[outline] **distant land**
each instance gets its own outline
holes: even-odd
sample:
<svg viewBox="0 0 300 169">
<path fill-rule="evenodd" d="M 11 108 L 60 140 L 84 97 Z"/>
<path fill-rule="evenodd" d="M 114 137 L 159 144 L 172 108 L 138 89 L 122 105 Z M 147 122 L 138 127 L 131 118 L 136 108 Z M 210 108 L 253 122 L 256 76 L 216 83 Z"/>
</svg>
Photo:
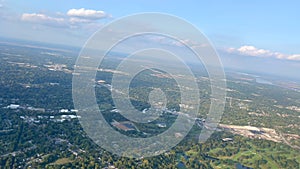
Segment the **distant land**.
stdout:
<svg viewBox="0 0 300 169">
<path fill-rule="evenodd" d="M 271 58 L 262 58 L 250 56 L 246 56 L 242 57 L 234 54 L 229 54 L 221 50 L 217 50 L 222 63 L 224 67 L 225 72 L 241 72 L 245 73 L 249 75 L 254 75 L 262 78 L 268 81 L 276 81 L 273 85 L 295 89 L 295 88 L 299 90 L 300 78 L 299 70 L 300 66 L 300 61 L 292 61 L 282 60 Z M 0 44 L 6 44 L 14 46 L 19 46 L 31 48 L 38 48 L 52 50 L 67 52 L 70 52 L 76 55 L 80 53 L 82 47 L 67 45 L 56 44 L 18 39 L 0 37 Z M 126 53 L 116 52 L 110 52 L 115 56 L 120 57 L 124 57 L 129 55 Z M 193 65 L 193 61 L 188 64 Z M 294 83 L 299 84 L 295 87 Z M 286 86 L 287 82 L 289 85 Z"/>
<path fill-rule="evenodd" d="M 221 60 L 225 68 L 225 69 L 230 70 L 242 72 L 246 72 L 250 74 L 253 74 L 265 77 L 266 76 L 271 76 L 277 79 L 283 79 L 287 80 L 300 82 L 300 76 L 299 71 L 300 65 L 300 61 L 296 61 L 284 60 L 273 58 L 264 57 L 244 56 L 233 54 L 226 53 L 225 51 L 219 50 L 218 50 Z"/>
</svg>

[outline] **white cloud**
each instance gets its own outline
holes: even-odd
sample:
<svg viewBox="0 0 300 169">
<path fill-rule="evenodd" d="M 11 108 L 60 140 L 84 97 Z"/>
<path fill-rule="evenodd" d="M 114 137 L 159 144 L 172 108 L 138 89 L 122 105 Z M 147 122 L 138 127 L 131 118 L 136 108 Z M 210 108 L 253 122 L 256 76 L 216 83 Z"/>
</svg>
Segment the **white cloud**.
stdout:
<svg viewBox="0 0 300 169">
<path fill-rule="evenodd" d="M 257 49 L 256 47 L 252 46 L 243 46 L 238 49 L 237 50 L 242 53 L 245 54 L 253 56 L 269 56 L 273 54 L 271 51 L 263 49 Z"/>
<path fill-rule="evenodd" d="M 67 15 L 71 17 L 75 17 L 89 19 L 99 19 L 104 18 L 109 16 L 103 11 L 98 11 L 89 9 L 81 8 L 79 9 L 70 9 L 67 13 Z"/>
<path fill-rule="evenodd" d="M 185 48 L 187 46 L 194 48 L 204 48 L 209 46 L 211 44 L 206 43 L 202 43 L 198 42 L 188 39 L 179 40 L 170 38 L 169 37 L 153 35 L 147 35 L 146 38 L 152 42 L 164 45 L 170 45 L 176 47 L 183 47 Z"/>
<path fill-rule="evenodd" d="M 91 20 L 79 18 L 73 17 L 72 16 L 69 20 L 69 21 L 71 24 L 84 23 L 90 23 L 91 21 Z"/>
<path fill-rule="evenodd" d="M 300 54 L 296 54 L 288 56 L 288 59 L 291 60 L 299 60 L 300 62 Z"/>
<path fill-rule="evenodd" d="M 64 18 L 57 18 L 48 16 L 44 14 L 39 14 L 33 13 L 31 14 L 25 13 L 21 16 L 21 20 L 24 21 L 29 22 L 42 24 L 52 26 L 62 27 L 67 26 L 67 25 Z"/>
<path fill-rule="evenodd" d="M 246 46 L 242 46 L 239 48 L 231 48 L 227 49 L 227 52 L 231 53 L 235 53 L 248 56 L 263 57 L 273 57 L 279 59 L 293 60 L 297 60 L 300 61 L 300 54 L 296 54 L 292 55 L 285 54 L 278 52 L 274 52 L 269 50 L 256 48 L 255 46 L 251 46 L 245 45 Z"/>
<path fill-rule="evenodd" d="M 70 9 L 67 13 L 63 13 L 57 12 L 54 16 L 50 16 L 45 14 L 39 13 L 26 13 L 22 14 L 21 19 L 20 17 L 21 21 L 28 22 L 41 25 L 54 27 L 69 28 L 73 29 L 82 28 L 99 28 L 101 24 L 99 20 L 100 19 L 110 17 L 112 16 L 107 14 L 103 11 L 100 11 L 88 9 L 81 8 L 79 9 Z"/>
</svg>

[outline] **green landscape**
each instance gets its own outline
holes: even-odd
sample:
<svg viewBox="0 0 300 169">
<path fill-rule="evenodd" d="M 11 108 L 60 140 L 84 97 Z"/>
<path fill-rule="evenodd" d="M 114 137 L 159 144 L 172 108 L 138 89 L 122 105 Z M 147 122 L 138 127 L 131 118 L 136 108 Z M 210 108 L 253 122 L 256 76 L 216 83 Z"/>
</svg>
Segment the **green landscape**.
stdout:
<svg viewBox="0 0 300 169">
<path fill-rule="evenodd" d="M 213 134 L 205 143 L 199 143 L 198 138 L 200 133 L 203 128 L 208 126 L 205 121 L 211 102 L 210 96 L 211 92 L 209 77 L 204 69 L 193 69 L 200 89 L 201 103 L 198 116 L 193 127 L 186 137 L 174 148 L 157 156 L 137 159 L 117 156 L 107 151 L 92 141 L 82 128 L 80 124 L 80 117 L 73 104 L 72 95 L 72 79 L 74 66 L 79 49 L 59 46 L 46 47 L 41 44 L 34 44 L 27 46 L 20 41 L 6 42 L 1 41 L 0 47 L 0 168 L 47 168 L 51 169 L 66 168 L 120 168 L 130 168 L 134 169 L 157 168 L 256 168 L 268 169 L 281 168 L 300 168 L 300 81 L 285 80 L 280 77 L 264 74 L 247 73 L 235 70 L 226 70 L 227 93 L 225 110 L 217 130 Z M 132 122 L 122 116 L 115 107 L 111 95 L 111 80 L 114 70 L 123 56 L 119 54 L 111 54 L 104 62 L 97 74 L 95 81 L 95 91 L 99 107 L 107 122 L 117 131 L 130 137 L 151 137 L 157 134 L 162 133 L 172 125 L 177 117 L 180 106 L 180 95 L 176 81 L 163 72 L 149 69 L 137 75 L 131 84 L 129 93 L 131 102 L 137 110 L 146 112 L 149 108 L 148 95 L 154 87 L 159 87 L 166 95 L 168 101 L 166 110 L 161 110 L 162 114 L 158 119 L 150 123 L 140 123 Z"/>
</svg>

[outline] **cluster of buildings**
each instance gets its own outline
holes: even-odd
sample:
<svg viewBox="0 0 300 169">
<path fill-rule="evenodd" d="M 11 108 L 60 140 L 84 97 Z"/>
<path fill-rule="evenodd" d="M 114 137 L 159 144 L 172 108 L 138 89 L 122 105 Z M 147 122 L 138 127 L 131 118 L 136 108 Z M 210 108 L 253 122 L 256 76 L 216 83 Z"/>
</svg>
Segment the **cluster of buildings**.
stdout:
<svg viewBox="0 0 300 169">
<path fill-rule="evenodd" d="M 28 110 L 32 111 L 45 112 L 45 109 L 43 108 L 37 108 L 29 106 L 23 106 L 16 104 L 11 104 L 3 108 L 15 110 L 17 109 L 21 109 Z"/>
<path fill-rule="evenodd" d="M 40 123 L 43 121 L 44 121 L 63 122 L 67 120 L 68 121 L 75 119 L 81 118 L 80 116 L 76 115 L 73 114 L 78 113 L 78 110 L 74 109 L 61 109 L 57 112 L 61 113 L 58 115 L 45 115 L 41 114 L 34 116 L 30 116 L 24 115 L 20 116 L 21 119 L 28 123 Z M 20 110 L 20 109 L 24 110 L 35 111 L 40 113 L 44 113 L 47 111 L 43 108 L 37 108 L 29 106 L 23 106 L 16 104 L 11 104 L 3 108 L 14 110 Z"/>
<path fill-rule="evenodd" d="M 43 115 L 40 115 L 36 116 L 21 116 L 19 117 L 27 123 L 35 123 L 37 124 L 42 122 L 43 121 L 47 121 L 60 122 L 69 121 L 73 119 L 77 119 L 82 117 L 81 116 L 73 115 L 63 115 L 51 116 Z"/>
</svg>

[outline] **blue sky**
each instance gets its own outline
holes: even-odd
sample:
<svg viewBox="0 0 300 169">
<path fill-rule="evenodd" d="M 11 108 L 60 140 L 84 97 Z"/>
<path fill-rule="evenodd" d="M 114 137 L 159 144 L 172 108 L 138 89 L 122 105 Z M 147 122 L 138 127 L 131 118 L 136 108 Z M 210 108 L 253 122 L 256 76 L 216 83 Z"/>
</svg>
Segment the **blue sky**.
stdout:
<svg viewBox="0 0 300 169">
<path fill-rule="evenodd" d="M 300 17 L 299 10 L 300 2 L 296 0 L 287 2 L 281 1 L 267 0 L 263 1 L 259 0 L 245 1 L 226 0 L 222 1 L 217 0 L 197 1 L 181 1 L 167 0 L 159 1 L 133 0 L 121 3 L 117 0 L 102 1 L 96 0 L 66 0 L 62 1 L 54 0 L 27 0 L 25 1 L 13 0 L 2 1 L 3 8 L 9 8 L 0 10 L 7 10 L 11 13 L 15 13 L 16 16 L 25 13 L 41 13 L 54 14 L 58 12 L 65 13 L 70 9 L 77 9 L 81 8 L 105 11 L 106 13 L 111 14 L 113 18 L 117 18 L 139 12 L 160 12 L 169 13 L 183 18 L 195 25 L 214 41 L 218 44 L 227 46 L 226 45 L 226 37 L 237 42 L 227 42 L 237 48 L 241 43 L 248 44 L 253 44 L 270 49 L 277 49 L 280 47 L 282 52 L 299 52 L 297 48 L 300 44 L 299 38 L 300 34 Z"/>
<path fill-rule="evenodd" d="M 52 15 L 58 12 L 65 13 L 70 9 L 77 9 L 81 8 L 105 11 L 106 13 L 111 14 L 113 18 L 117 18 L 139 12 L 160 12 L 169 13 L 183 18 L 197 26 L 201 30 L 213 41 L 219 45 L 226 45 L 226 38 L 232 39 L 227 43 L 237 48 L 240 44 L 252 44 L 269 49 L 276 50 L 280 49 L 283 52 L 300 52 L 298 48 L 300 45 L 299 35 L 300 37 L 300 15 L 299 13 L 300 1 L 290 1 L 286 2 L 282 1 L 267 0 L 263 1 L 259 0 L 244 1 L 228 0 L 221 1 L 217 0 L 193 1 L 185 1 L 163 0 L 158 1 L 134 0 L 125 1 L 111 0 L 107 1 L 103 0 L 66 0 L 62 1 L 54 0 L 28 0 L 24 1 L 14 0 L 7 0 L 0 3 L 4 5 L 1 10 L 7 10 L 17 16 L 23 13 L 44 13 Z M 232 40 L 237 42 L 231 42 Z"/>
<path fill-rule="evenodd" d="M 254 0 L 248 1 L 226 0 L 182 1 L 170 0 L 154 0 L 150 1 L 142 0 L 131 0 L 127 1 L 113 0 L 65 0 L 61 1 L 55 0 L 28 0 L 24 1 L 16 0 L 0 0 L 0 36 L 17 38 L 55 43 L 74 45 L 79 46 L 83 45 L 90 35 L 104 24 L 108 23 L 113 20 L 131 14 L 143 12 L 161 12 L 175 15 L 184 19 L 198 27 L 211 41 L 217 48 L 234 54 L 263 57 L 265 56 L 277 59 L 281 59 L 290 60 L 298 62 L 300 58 L 300 12 L 299 14 L 300 1 L 296 0 L 285 1 L 267 0 Z M 98 12 L 96 18 L 82 17 L 76 16 L 81 8 Z M 71 9 L 75 9 L 75 15 L 68 13 Z M 100 12 L 104 12 L 102 18 Z"/>
</svg>

